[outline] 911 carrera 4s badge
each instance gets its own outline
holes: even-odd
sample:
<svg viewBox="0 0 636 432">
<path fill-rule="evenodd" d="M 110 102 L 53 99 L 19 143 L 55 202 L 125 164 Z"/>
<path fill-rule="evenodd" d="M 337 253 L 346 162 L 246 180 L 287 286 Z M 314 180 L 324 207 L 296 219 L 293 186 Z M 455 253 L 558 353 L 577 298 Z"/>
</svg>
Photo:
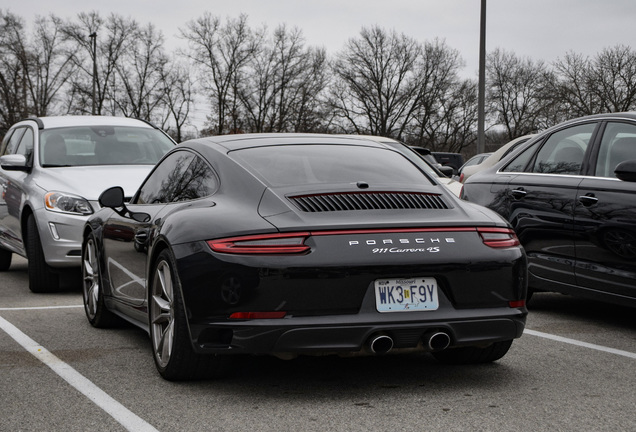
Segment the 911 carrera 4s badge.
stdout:
<svg viewBox="0 0 636 432">
<path fill-rule="evenodd" d="M 437 282 L 435 278 L 427 277 L 423 278 L 391 279 L 379 279 L 374 282 L 376 302 L 376 309 L 380 312 L 401 312 L 437 310 L 439 306 L 439 301 L 437 293 Z"/>
<path fill-rule="evenodd" d="M 419 238 L 411 239 L 405 238 L 389 239 L 391 238 L 381 239 L 351 240 L 347 243 L 350 247 L 363 246 L 368 246 L 372 248 L 371 252 L 375 254 L 410 253 L 436 253 L 441 251 L 442 245 L 451 244 L 455 243 L 455 238 L 451 237 L 436 237 L 434 238 Z"/>
</svg>

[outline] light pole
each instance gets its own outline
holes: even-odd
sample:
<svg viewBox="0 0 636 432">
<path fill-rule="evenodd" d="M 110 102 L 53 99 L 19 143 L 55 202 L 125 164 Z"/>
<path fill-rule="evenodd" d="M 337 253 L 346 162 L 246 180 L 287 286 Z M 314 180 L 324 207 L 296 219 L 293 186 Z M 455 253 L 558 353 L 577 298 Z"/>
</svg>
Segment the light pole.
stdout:
<svg viewBox="0 0 636 432">
<path fill-rule="evenodd" d="M 96 115 L 96 107 L 97 109 L 96 100 L 96 92 L 97 72 L 96 49 L 96 37 L 98 33 L 94 32 L 89 35 L 90 40 L 91 38 L 92 52 L 93 68 L 92 79 L 92 115 Z"/>
<path fill-rule="evenodd" d="M 478 130 L 477 153 L 483 153 L 485 150 L 485 68 L 486 46 L 486 0 L 481 0 L 480 29 L 480 42 L 479 65 L 478 101 Z"/>
</svg>

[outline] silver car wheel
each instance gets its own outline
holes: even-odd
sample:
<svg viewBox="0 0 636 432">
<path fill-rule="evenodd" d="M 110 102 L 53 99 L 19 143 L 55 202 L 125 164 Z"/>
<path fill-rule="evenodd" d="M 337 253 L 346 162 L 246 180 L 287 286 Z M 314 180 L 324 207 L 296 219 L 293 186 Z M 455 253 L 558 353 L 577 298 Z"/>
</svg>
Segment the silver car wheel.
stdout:
<svg viewBox="0 0 636 432">
<path fill-rule="evenodd" d="M 165 368 L 169 362 L 173 351 L 175 322 L 174 309 L 174 302 L 173 279 L 170 265 L 164 259 L 157 264 L 153 280 L 150 302 L 150 318 L 151 332 L 154 354 L 158 364 L 161 368 Z"/>
<path fill-rule="evenodd" d="M 87 316 L 90 320 L 94 319 L 97 313 L 98 304 L 101 287 L 100 282 L 98 266 L 96 254 L 96 248 L 94 240 L 91 238 L 86 243 L 82 263 L 84 304 Z"/>
</svg>

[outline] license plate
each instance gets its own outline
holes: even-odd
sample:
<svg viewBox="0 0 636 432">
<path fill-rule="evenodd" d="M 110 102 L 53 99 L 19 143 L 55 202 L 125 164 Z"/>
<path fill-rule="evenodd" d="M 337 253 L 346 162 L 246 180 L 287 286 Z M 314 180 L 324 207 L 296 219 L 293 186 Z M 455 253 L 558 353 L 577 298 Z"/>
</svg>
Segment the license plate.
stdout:
<svg viewBox="0 0 636 432">
<path fill-rule="evenodd" d="M 439 306 L 439 301 L 437 291 L 437 281 L 433 278 L 420 278 L 392 279 L 381 279 L 375 280 L 375 286 L 376 308 L 379 312 L 400 312 L 436 310 Z"/>
</svg>

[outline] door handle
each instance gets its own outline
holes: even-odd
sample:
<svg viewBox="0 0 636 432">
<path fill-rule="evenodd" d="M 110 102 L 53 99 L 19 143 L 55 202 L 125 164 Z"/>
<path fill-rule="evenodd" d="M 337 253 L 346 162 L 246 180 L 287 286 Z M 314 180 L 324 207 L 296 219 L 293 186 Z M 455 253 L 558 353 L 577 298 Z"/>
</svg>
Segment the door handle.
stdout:
<svg viewBox="0 0 636 432">
<path fill-rule="evenodd" d="M 527 194 L 527 192 L 523 189 L 525 188 L 519 188 L 511 191 L 511 195 L 512 195 L 514 199 L 520 199 L 524 198 Z"/>
<path fill-rule="evenodd" d="M 585 206 L 588 207 L 598 203 L 598 198 L 595 197 L 593 193 L 589 193 L 585 195 L 583 195 L 578 197 L 579 202 Z"/>
</svg>

